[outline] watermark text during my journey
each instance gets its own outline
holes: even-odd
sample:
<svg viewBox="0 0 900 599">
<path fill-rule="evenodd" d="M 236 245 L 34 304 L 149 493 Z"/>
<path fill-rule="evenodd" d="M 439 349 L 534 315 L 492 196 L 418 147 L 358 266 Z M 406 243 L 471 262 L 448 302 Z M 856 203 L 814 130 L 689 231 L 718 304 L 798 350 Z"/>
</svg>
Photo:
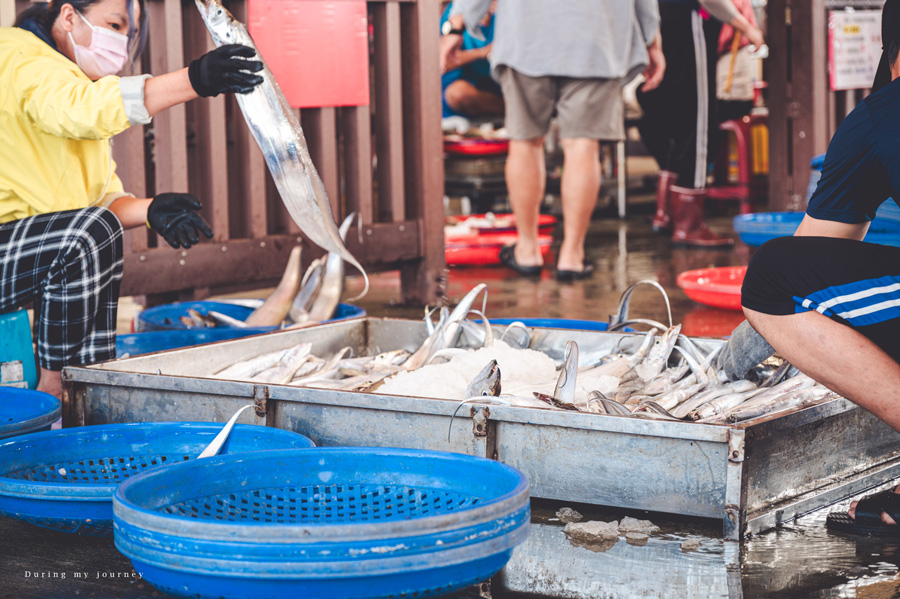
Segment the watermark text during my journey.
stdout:
<svg viewBox="0 0 900 599">
<path fill-rule="evenodd" d="M 61 580 L 72 579 L 95 580 L 110 579 L 142 579 L 141 574 L 134 571 L 100 571 L 98 570 L 86 572 L 82 571 L 71 572 L 67 571 L 34 571 L 26 570 L 23 574 L 24 578 L 29 579 L 57 579 Z"/>
</svg>

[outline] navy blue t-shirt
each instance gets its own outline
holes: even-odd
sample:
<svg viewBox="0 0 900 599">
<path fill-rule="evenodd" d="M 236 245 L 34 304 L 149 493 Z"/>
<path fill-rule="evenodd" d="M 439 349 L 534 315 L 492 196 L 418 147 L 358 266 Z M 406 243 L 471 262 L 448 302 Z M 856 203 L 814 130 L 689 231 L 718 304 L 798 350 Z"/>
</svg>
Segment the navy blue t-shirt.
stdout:
<svg viewBox="0 0 900 599">
<path fill-rule="evenodd" d="M 871 221 L 880 205 L 889 197 L 900 198 L 900 79 L 896 79 L 879 91 L 866 97 L 842 122 L 831 141 L 826 152 L 821 178 L 809 201 L 807 212 L 812 218 L 853 224 Z"/>
</svg>

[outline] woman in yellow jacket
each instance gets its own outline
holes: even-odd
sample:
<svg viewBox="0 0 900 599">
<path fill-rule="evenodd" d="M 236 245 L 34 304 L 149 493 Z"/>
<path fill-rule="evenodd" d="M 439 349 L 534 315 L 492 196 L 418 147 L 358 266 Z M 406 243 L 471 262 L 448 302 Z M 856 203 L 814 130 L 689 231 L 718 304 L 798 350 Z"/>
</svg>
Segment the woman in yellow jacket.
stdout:
<svg viewBox="0 0 900 599">
<path fill-rule="evenodd" d="M 199 232 L 211 238 L 213 232 L 197 211 L 202 207 L 198 199 L 186 193 L 165 193 L 143 200 L 125 192 L 111 157 L 109 138 L 133 125 L 149 123 L 154 115 L 181 102 L 230 92 L 247 93 L 262 81 L 253 49 L 237 45 L 220 47 L 191 62 L 187 68 L 159 76 L 117 77 L 117 73 L 140 54 L 147 31 L 143 0 L 53 0 L 48 4 L 36 4 L 21 14 L 13 28 L 0 28 L 0 314 L 32 302 L 35 309 L 38 357 L 41 370 L 38 389 L 61 395 L 60 371 L 64 366 L 97 362 L 115 357 L 116 312 L 122 268 L 122 229 L 147 225 L 175 248 L 188 248 L 199 241 Z"/>
</svg>

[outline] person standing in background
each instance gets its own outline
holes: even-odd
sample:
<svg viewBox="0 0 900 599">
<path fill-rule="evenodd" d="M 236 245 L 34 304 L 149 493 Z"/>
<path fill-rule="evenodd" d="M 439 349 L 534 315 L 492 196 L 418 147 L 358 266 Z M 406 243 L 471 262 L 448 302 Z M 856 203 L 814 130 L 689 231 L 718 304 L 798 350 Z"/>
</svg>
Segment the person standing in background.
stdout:
<svg viewBox="0 0 900 599">
<path fill-rule="evenodd" d="M 752 44 L 760 47 L 764 41 L 760 30 L 739 13 L 730 0 L 659 0 L 660 25 L 667 72 L 662 84 L 654 89 L 642 88 L 636 96 L 645 114 L 638 124 L 642 139 L 660 167 L 656 212 L 652 225 L 656 232 L 672 232 L 672 242 L 690 247 L 729 247 L 734 240 L 722 237 L 709 230 L 704 220 L 703 212 L 710 143 L 716 136 L 718 121 L 715 115 L 715 68 L 721 22 L 729 24 Z M 701 9 L 713 17 L 704 19 Z"/>
<path fill-rule="evenodd" d="M 559 280 L 570 281 L 590 276 L 595 267 L 585 256 L 585 239 L 600 188 L 599 141 L 624 139 L 624 114 L 621 86 L 643 70 L 647 81 L 644 88 L 653 88 L 661 81 L 665 68 L 659 31 L 659 15 L 656 0 L 570 0 L 562 4 L 536 0 L 497 0 L 495 15 L 495 31 L 491 58 L 492 75 L 500 82 L 505 103 L 505 124 L 510 141 L 506 167 L 506 184 L 518 231 L 517 244 L 501 249 L 501 262 L 523 275 L 540 275 L 544 264 L 537 241 L 539 209 L 545 190 L 544 140 L 554 109 L 557 113 L 564 157 L 561 194 L 565 234 L 559 252 L 556 275 Z M 489 9 L 492 0 L 455 0 L 450 16 L 451 30 L 441 43 L 441 66 L 451 63 L 462 42 L 462 28 L 477 37 L 479 24 Z"/>
</svg>

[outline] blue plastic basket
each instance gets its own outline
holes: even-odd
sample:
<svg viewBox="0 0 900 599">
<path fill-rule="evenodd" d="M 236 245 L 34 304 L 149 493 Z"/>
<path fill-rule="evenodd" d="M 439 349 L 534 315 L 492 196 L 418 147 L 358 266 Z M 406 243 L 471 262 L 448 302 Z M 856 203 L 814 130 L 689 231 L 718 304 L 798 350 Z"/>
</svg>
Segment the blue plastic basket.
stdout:
<svg viewBox="0 0 900 599">
<path fill-rule="evenodd" d="M 122 484 L 114 495 L 115 543 L 144 579 L 168 594 L 204 598 L 331 598 L 420 597 L 441 595 L 489 578 L 506 564 L 514 548 L 528 536 L 530 516 L 528 480 L 518 471 L 498 462 L 470 456 L 438 452 L 379 448 L 320 448 L 303 451 L 271 451 L 239 456 L 226 456 L 174 465 L 139 475 Z"/>
<path fill-rule="evenodd" d="M 770 212 L 739 215 L 735 217 L 733 223 L 734 229 L 745 244 L 756 247 L 774 238 L 793 235 L 803 218 L 805 212 Z M 884 245 L 900 247 L 900 222 L 894 220 L 894 214 L 897 210 L 893 201 L 886 201 L 882 205 L 870 225 L 864 241 Z"/>
<path fill-rule="evenodd" d="M 491 324 L 502 325 L 508 325 L 514 322 L 521 322 L 527 327 L 548 328 L 574 330 L 599 331 L 606 331 L 608 327 L 608 322 L 584 320 L 556 318 L 500 318 L 500 319 L 490 319 Z"/>
<path fill-rule="evenodd" d="M 0 439 L 46 430 L 49 430 L 52 424 L 61 417 L 61 403 L 59 399 L 47 393 L 31 390 L 0 386 Z"/>
<path fill-rule="evenodd" d="M 253 312 L 253 308 L 233 303 L 206 300 L 194 302 L 180 302 L 158 306 L 141 311 L 137 316 L 135 324 L 136 330 L 140 332 L 149 331 L 173 330 L 207 331 L 211 329 L 189 329 L 180 321 L 181 317 L 188 316 L 188 310 L 193 309 L 205 315 L 210 310 L 216 311 L 236 319 L 243 321 Z M 345 304 L 339 304 L 330 322 L 366 316 L 365 310 L 356 306 Z M 278 327 L 249 327 L 237 329 L 243 332 L 244 336 L 272 331 Z M 228 327 L 215 327 L 219 329 Z"/>
<path fill-rule="evenodd" d="M 178 422 L 99 425 L 35 433 L 0 442 L 0 514 L 59 531 L 97 536 L 112 535 L 112 496 L 118 483 L 149 468 L 196 458 L 222 428 L 224 424 Z M 311 440 L 293 432 L 261 426 L 237 424 L 220 452 L 237 453 L 264 449 L 307 448 L 315 446 Z"/>
<path fill-rule="evenodd" d="M 176 349 L 220 341 L 242 338 L 254 334 L 259 334 L 259 331 L 234 327 L 215 327 L 217 328 L 149 331 L 138 333 L 116 335 L 116 342 L 117 357 L 134 356 L 155 352 Z"/>
</svg>

